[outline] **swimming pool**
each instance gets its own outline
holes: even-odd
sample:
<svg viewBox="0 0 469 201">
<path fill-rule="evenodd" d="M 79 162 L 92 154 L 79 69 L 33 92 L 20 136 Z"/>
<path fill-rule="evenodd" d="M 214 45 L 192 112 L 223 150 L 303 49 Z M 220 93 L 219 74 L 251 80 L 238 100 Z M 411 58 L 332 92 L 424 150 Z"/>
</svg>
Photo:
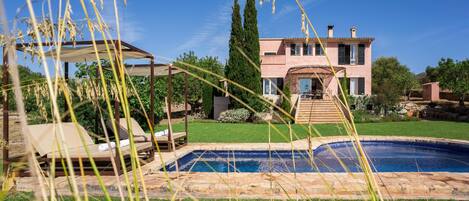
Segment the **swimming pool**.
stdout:
<svg viewBox="0 0 469 201">
<path fill-rule="evenodd" d="M 303 150 L 296 151 L 274 150 L 270 151 L 266 150 L 260 151 L 220 151 L 198 150 L 189 153 L 178 159 L 177 163 L 180 171 L 201 172 L 314 172 L 344 172 L 348 171 L 357 172 L 361 171 L 355 151 L 351 142 L 339 142 L 322 145 L 314 150 L 312 160 L 310 158 L 307 151 Z M 387 141 L 362 141 L 362 146 L 367 154 L 368 158 L 376 172 L 469 172 L 469 146 L 457 144 L 450 144 L 452 145 L 421 142 Z M 176 171 L 176 163 L 172 162 L 166 166 L 166 170 L 171 171 Z M 334 151 L 335 155 L 328 149 L 328 145 Z"/>
</svg>

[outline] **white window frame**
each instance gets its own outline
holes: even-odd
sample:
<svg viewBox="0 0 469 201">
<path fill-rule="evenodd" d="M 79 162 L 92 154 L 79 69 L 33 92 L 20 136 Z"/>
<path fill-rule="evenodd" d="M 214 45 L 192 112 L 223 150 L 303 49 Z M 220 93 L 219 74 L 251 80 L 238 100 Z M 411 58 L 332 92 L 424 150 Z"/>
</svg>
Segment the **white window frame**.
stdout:
<svg viewBox="0 0 469 201">
<path fill-rule="evenodd" d="M 291 54 L 290 56 L 302 56 L 302 48 L 303 44 L 301 43 L 291 43 L 295 45 L 295 54 Z M 298 47 L 298 53 L 296 50 Z M 291 49 L 291 44 L 290 47 Z M 290 51 L 291 53 L 291 50 Z"/>
<path fill-rule="evenodd" d="M 348 65 L 357 65 L 358 61 L 358 44 L 354 43 L 353 44 L 349 44 L 350 46 L 350 64 Z"/>
<path fill-rule="evenodd" d="M 317 55 L 316 54 L 316 44 L 318 44 L 320 47 L 320 43 L 315 43 L 314 43 L 313 47 L 314 45 L 313 53 L 314 51 L 314 56 L 325 56 L 325 54 L 327 50 L 327 43 L 323 42 L 325 43 L 322 43 L 324 47 L 324 51 L 322 48 L 319 48 L 321 53 L 323 54 Z"/>
<path fill-rule="evenodd" d="M 274 77 L 270 78 L 263 78 L 263 95 L 277 95 L 278 88 L 277 84 L 277 77 L 273 78 Z M 268 86 L 268 91 L 266 94 L 266 89 Z M 268 84 L 266 84 L 266 82 L 267 80 Z"/>
<path fill-rule="evenodd" d="M 358 82 L 358 78 L 356 78 L 352 77 L 352 79 L 351 77 L 349 81 L 350 83 L 349 94 L 353 96 L 357 96 L 358 94 L 358 86 L 359 88 L 358 84 L 359 80 Z"/>
<path fill-rule="evenodd" d="M 309 49 L 311 50 L 308 55 L 307 53 L 306 55 L 304 54 L 302 55 L 305 56 L 314 56 L 314 43 L 303 43 L 302 48 L 304 48 L 305 48 L 305 44 L 306 46 L 307 51 Z M 303 49 L 302 53 L 304 53 L 304 50 L 305 49 Z"/>
</svg>

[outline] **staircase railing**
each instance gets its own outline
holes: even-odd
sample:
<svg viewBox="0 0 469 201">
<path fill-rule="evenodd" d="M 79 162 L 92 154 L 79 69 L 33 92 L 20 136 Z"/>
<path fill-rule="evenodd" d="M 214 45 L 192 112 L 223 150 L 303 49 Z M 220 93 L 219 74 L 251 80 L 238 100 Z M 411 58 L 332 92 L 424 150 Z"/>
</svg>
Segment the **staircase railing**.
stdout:
<svg viewBox="0 0 469 201">
<path fill-rule="evenodd" d="M 313 101 L 309 102 L 311 103 L 310 107 L 308 113 L 309 111 L 308 120 L 308 125 L 311 124 L 311 120 L 312 114 L 314 112 L 312 112 L 314 104 L 314 102 Z"/>
<path fill-rule="evenodd" d="M 297 121 L 300 110 L 301 95 L 297 98 L 296 102 L 295 111 L 295 122 Z"/>
<path fill-rule="evenodd" d="M 353 117 L 349 111 L 349 107 L 348 109 L 339 98 L 335 94 L 334 96 L 333 94 L 332 99 L 339 110 L 343 115 L 349 122 L 350 123 L 352 123 L 353 119 Z"/>
</svg>

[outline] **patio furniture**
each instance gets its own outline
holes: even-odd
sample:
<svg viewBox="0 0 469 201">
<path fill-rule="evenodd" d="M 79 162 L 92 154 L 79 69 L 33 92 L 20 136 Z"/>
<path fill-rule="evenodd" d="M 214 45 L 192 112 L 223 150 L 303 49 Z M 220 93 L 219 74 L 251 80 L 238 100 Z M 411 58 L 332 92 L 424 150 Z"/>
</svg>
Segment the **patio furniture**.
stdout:
<svg viewBox="0 0 469 201">
<path fill-rule="evenodd" d="M 66 145 L 75 172 L 80 173 L 80 166 L 79 161 L 81 158 L 83 166 L 84 173 L 88 175 L 94 175 L 93 169 L 91 165 L 91 159 L 87 153 L 85 148 L 87 148 L 96 165 L 97 168 L 101 175 L 114 175 L 114 170 L 111 161 L 113 157 L 117 167 L 117 171 L 119 175 L 123 173 L 119 156 L 117 153 L 117 146 L 115 149 L 111 148 L 103 151 L 98 149 L 99 144 L 95 144 L 86 130 L 81 126 L 70 122 L 66 123 L 62 123 L 63 133 L 65 139 L 64 144 L 59 143 L 60 135 L 58 128 L 58 124 L 48 124 L 28 125 L 29 135 L 32 145 L 37 154 L 42 169 L 45 171 L 50 169 L 55 162 L 55 168 L 56 176 L 63 176 L 68 169 L 65 170 L 62 164 L 66 159 L 64 155 L 64 146 Z M 151 142 L 144 142 L 140 143 L 135 143 L 138 158 L 146 162 L 154 161 L 154 154 L 155 150 Z M 128 170 L 131 170 L 130 166 L 131 154 L 131 145 L 119 147 Z"/>
<path fill-rule="evenodd" d="M 123 72 L 131 76 L 148 76 L 150 81 L 150 109 L 148 117 L 150 121 L 150 127 L 154 128 L 155 118 L 154 112 L 155 104 L 155 80 L 156 76 L 168 76 L 168 102 L 171 106 L 172 97 L 172 75 L 183 71 L 166 64 L 155 64 L 155 59 L 152 54 L 123 41 L 119 40 L 96 40 L 92 41 L 69 41 L 58 43 L 60 44 L 47 42 L 39 43 L 19 43 L 11 46 L 3 45 L 3 64 L 2 68 L 4 75 L 8 74 L 9 63 L 7 54 L 16 54 L 16 51 L 20 51 L 26 54 L 33 54 L 41 51 L 39 47 L 45 47 L 49 49 L 45 53 L 45 57 L 63 62 L 63 78 L 67 83 L 69 80 L 69 63 L 101 61 L 103 59 L 114 61 L 114 65 L 102 67 L 109 69 L 113 67 L 116 71 L 118 79 L 122 79 L 120 72 Z M 17 162 L 16 158 L 10 158 L 8 149 L 10 130 L 9 126 L 4 126 L 2 139 L 5 145 L 2 150 L 4 171 L 8 170 L 9 162 Z M 9 120 L 8 95 L 2 100 L 3 125 L 9 125 Z M 184 92 L 185 98 L 185 135 L 187 135 L 187 114 L 188 74 L 184 72 L 185 88 Z M 120 118 L 120 105 L 118 95 L 114 95 L 114 112 L 114 120 L 117 125 Z M 149 64 L 142 64 L 130 65 L 124 64 L 126 59 L 139 60 L 148 60 Z M 8 76 L 3 76 L 2 84 L 2 90 L 8 90 L 8 85 L 9 81 Z M 97 114 L 95 117 L 95 133 L 99 133 L 99 122 L 100 118 Z M 107 164 L 109 156 L 97 159 L 103 159 Z M 152 139 L 153 147 L 156 148 L 156 139 Z M 77 153 L 82 151 L 78 147 L 76 151 L 78 156 L 84 156 Z M 43 151 L 41 157 L 47 158 L 47 154 Z M 100 71 L 97 67 L 96 72 L 98 78 L 100 75 Z M 57 55 L 58 46 L 61 46 L 60 50 L 60 55 Z M 68 111 L 68 107 L 65 103 L 64 111 Z M 99 79 L 95 79 L 96 85 L 100 83 Z M 171 115 L 171 109 L 167 112 Z M 89 146 L 95 146 L 93 143 Z M 149 137 L 153 138 L 154 134 Z M 123 79 L 127 79 L 124 75 Z M 187 137 L 186 138 L 185 143 L 187 143 Z M 33 128 L 32 131 L 37 131 Z"/>
<path fill-rule="evenodd" d="M 163 136 L 155 136 L 158 145 L 161 151 L 173 151 L 172 140 L 174 140 L 175 147 L 173 148 L 177 149 L 183 146 L 187 145 L 188 140 L 187 133 L 185 132 L 175 132 L 171 133 L 170 130 L 167 135 Z M 150 140 L 151 138 L 151 134 L 149 133 L 147 134 L 142 128 L 136 120 L 132 118 L 130 118 L 130 123 L 132 130 L 133 135 L 136 136 L 148 136 L 147 139 Z M 123 135 L 129 136 L 131 134 L 130 133 L 127 126 L 127 121 L 125 118 L 121 118 L 119 124 L 119 130 L 120 130 L 124 131 Z"/>
</svg>

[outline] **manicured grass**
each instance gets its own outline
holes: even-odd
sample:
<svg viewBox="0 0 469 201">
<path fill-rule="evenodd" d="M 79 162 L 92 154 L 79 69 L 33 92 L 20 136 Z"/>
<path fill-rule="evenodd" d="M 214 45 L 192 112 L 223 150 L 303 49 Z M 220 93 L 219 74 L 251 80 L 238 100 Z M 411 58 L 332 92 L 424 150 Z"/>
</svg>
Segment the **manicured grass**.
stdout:
<svg viewBox="0 0 469 201">
<path fill-rule="evenodd" d="M 459 139 L 469 140 L 469 123 L 438 121 L 409 121 L 405 122 L 364 123 L 355 124 L 360 135 L 413 136 L 420 136 L 444 138 Z M 208 122 L 189 122 L 189 129 L 190 133 L 189 138 L 189 142 L 224 142 L 228 143 L 249 142 L 268 142 L 268 124 L 262 124 L 240 123 L 239 124 Z M 271 138 L 272 142 L 289 142 L 288 126 L 281 124 L 273 124 L 278 130 L 272 129 Z M 341 126 L 330 124 L 325 125 L 319 125 L 315 126 L 322 136 L 336 136 L 345 135 L 344 130 Z M 307 137 L 307 126 L 299 125 L 291 125 L 294 135 L 293 140 L 300 139 Z M 185 125 L 181 124 L 175 124 L 172 128 L 176 131 L 182 131 Z"/>
</svg>

